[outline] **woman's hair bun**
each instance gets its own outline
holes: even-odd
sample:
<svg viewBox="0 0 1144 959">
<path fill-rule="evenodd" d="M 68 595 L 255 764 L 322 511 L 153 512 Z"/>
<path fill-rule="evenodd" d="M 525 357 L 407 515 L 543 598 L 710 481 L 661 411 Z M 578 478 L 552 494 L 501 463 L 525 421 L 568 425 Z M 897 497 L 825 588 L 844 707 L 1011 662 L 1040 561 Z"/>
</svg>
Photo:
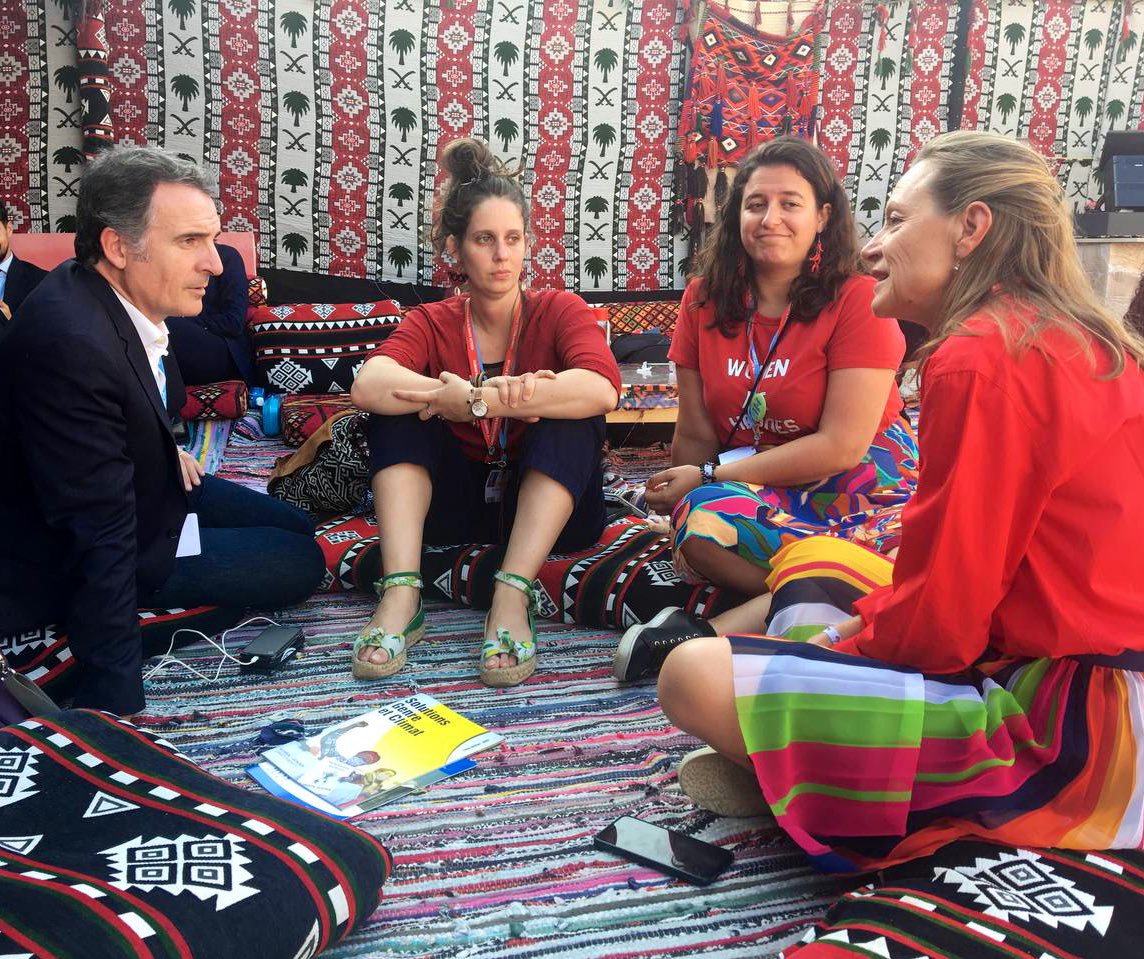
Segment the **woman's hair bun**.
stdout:
<svg viewBox="0 0 1144 959">
<path fill-rule="evenodd" d="M 447 173 L 457 182 L 464 183 L 478 179 L 485 175 L 495 172 L 500 165 L 487 144 L 472 138 L 464 138 L 449 142 L 442 155 L 442 164 Z"/>
</svg>

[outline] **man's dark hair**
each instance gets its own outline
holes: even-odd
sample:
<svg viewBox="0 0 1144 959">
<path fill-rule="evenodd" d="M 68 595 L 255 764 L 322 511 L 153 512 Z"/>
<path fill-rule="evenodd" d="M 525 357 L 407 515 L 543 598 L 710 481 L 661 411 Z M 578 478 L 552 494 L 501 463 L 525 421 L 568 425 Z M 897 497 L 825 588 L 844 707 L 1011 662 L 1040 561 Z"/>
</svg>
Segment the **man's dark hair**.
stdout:
<svg viewBox="0 0 1144 959">
<path fill-rule="evenodd" d="M 0 225 L 7 225 L 9 222 L 9 215 L 5 203 L 0 200 Z"/>
<path fill-rule="evenodd" d="M 87 163 L 79 187 L 76 212 L 75 257 L 81 264 L 92 267 L 102 258 L 101 236 L 104 228 L 111 228 L 126 238 L 134 249 L 139 250 L 150 221 L 151 200 L 156 187 L 163 183 L 189 185 L 213 197 L 214 183 L 196 164 L 155 147 L 131 146 L 114 146 L 102 152 Z"/>
</svg>

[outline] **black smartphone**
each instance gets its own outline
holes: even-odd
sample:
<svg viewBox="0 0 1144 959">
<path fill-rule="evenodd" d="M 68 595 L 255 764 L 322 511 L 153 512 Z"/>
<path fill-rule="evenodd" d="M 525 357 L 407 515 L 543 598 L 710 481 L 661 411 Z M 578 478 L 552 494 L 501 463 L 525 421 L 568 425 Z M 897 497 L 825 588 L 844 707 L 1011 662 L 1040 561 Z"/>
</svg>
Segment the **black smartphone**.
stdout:
<svg viewBox="0 0 1144 959">
<path fill-rule="evenodd" d="M 264 630 L 245 645 L 237 655 L 241 671 L 270 671 L 283 665 L 304 646 L 304 634 L 299 626 L 271 626 Z"/>
<path fill-rule="evenodd" d="M 731 851 L 677 832 L 627 816 L 619 818 L 595 836 L 594 843 L 597 848 L 613 852 L 636 862 L 699 885 L 708 885 L 731 865 L 734 857 Z"/>
</svg>

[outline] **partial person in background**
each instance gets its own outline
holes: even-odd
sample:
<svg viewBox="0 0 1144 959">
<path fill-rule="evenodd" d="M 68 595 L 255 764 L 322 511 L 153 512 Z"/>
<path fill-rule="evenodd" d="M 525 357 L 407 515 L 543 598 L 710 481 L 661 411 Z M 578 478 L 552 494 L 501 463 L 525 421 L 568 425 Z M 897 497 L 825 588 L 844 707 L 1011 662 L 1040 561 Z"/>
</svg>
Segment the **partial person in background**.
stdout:
<svg viewBox="0 0 1144 959">
<path fill-rule="evenodd" d="M 11 238 L 13 229 L 5 203 L 0 202 L 0 330 L 6 325 L 25 298 L 47 273 L 40 267 L 17 258 L 11 248 Z"/>
<path fill-rule="evenodd" d="M 383 575 L 375 587 L 381 599 L 375 614 L 354 643 L 351 668 L 358 679 L 379 679 L 397 672 L 424 631 L 420 568 L 422 544 L 505 543 L 505 555 L 495 578 L 480 654 L 480 679 L 489 686 L 513 686 L 525 680 L 536 668 L 535 594 L 533 582 L 549 552 L 582 549 L 597 542 L 606 520 L 600 454 L 605 435 L 605 414 L 617 405 L 620 373 L 593 313 L 579 296 L 567 291 L 525 292 L 520 284 L 527 244 L 527 205 L 519 180 L 507 171 L 484 143 L 467 138 L 449 144 L 441 158 L 449 177 L 434 215 L 433 249 L 450 258 L 467 289 L 448 299 L 415 308 L 359 371 L 351 393 L 354 403 L 372 414 L 367 425 L 372 483 L 381 542 Z"/>
<path fill-rule="evenodd" d="M 166 406 L 169 391 L 166 316 L 193 314 L 203 299 L 209 277 L 222 271 L 215 243 L 220 228 L 210 185 L 195 165 L 156 148 L 118 146 L 86 163 L 77 197 L 75 257 L 54 269 L 27 298 L 0 344 L 0 447 L 5 453 L 0 492 L 0 653 L 28 649 L 21 635 L 52 625 L 67 636 L 75 664 L 74 705 L 133 715 L 144 706 L 138 608 L 244 607 L 279 608 L 307 599 L 323 577 L 324 563 L 307 515 L 264 494 L 203 474 L 198 463 L 175 443 Z"/>
<path fill-rule="evenodd" d="M 1099 304 L 1080 265 L 1064 193 L 1041 156 L 998 135 L 961 132 L 938 136 L 924 147 L 886 205 L 884 226 L 863 251 L 875 279 L 874 310 L 924 324 L 931 337 L 922 351 L 921 468 L 916 495 L 905 508 L 900 549 L 894 562 L 853 543 L 821 536 L 794 542 L 773 558 L 769 635 L 692 639 L 670 652 L 659 676 L 660 701 L 672 722 L 713 746 L 685 757 L 679 771 L 682 789 L 704 808 L 732 816 L 767 810 L 821 867 L 866 871 L 922 855 L 965 835 L 1009 845 L 1091 850 L 1141 848 L 1144 790 L 1144 555 L 1139 544 L 1144 515 L 1144 340 Z"/>
<path fill-rule="evenodd" d="M 210 278 L 203 300 L 203 312 L 194 316 L 168 317 L 166 322 L 170 335 L 171 350 L 178 360 L 185 382 L 193 386 L 240 378 L 248 384 L 254 384 L 255 368 L 247 326 L 249 296 L 246 270 L 241 254 L 234 248 L 224 244 L 215 244 L 223 272 Z"/>
<path fill-rule="evenodd" d="M 685 290 L 670 352 L 678 373 L 679 411 L 672 447 L 673 466 L 649 479 L 646 502 L 659 513 L 672 513 L 677 567 L 691 581 L 708 581 L 751 596 L 763 592 L 770 557 L 793 538 L 824 533 L 857 539 L 885 552 L 896 545 L 899 513 L 916 481 L 916 440 L 902 410 L 894 375 L 904 355 L 904 338 L 895 319 L 875 316 L 870 307 L 874 279 L 861 274 L 850 202 L 828 157 L 802 139 L 783 137 L 759 147 L 742 163 L 702 256 L 699 272 Z"/>
</svg>

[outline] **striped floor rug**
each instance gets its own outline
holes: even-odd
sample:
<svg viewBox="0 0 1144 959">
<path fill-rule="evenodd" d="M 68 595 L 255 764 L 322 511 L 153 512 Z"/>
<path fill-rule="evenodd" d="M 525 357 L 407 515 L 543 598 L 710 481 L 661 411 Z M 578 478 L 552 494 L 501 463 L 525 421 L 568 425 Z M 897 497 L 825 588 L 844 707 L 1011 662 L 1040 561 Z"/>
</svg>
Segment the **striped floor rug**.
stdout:
<svg viewBox="0 0 1144 959">
<path fill-rule="evenodd" d="M 321 595 L 274 618 L 303 627 L 307 638 L 305 656 L 285 670 L 261 678 L 225 665 L 218 680 L 208 682 L 171 663 L 148 681 L 145 725 L 165 735 L 209 771 L 225 779 L 247 785 L 244 768 L 257 757 L 258 731 L 272 720 L 299 718 L 311 733 L 371 708 L 380 700 L 424 691 L 506 737 L 501 749 L 480 757 L 478 768 L 356 822 L 388 844 L 397 864 L 379 910 L 357 934 L 327 955 L 334 959 L 353 957 L 502 957 L 506 959 L 682 956 L 710 952 L 729 957 L 764 957 L 797 940 L 834 899 L 860 881 L 819 875 L 784 835 L 756 820 L 721 820 L 696 810 L 677 788 L 673 769 L 681 755 L 696 744 L 667 724 L 655 701 L 654 684 L 618 687 L 609 671 L 617 633 L 544 622 L 540 627 L 538 673 L 521 688 L 496 691 L 478 683 L 476 655 L 483 614 L 442 603 L 429 607 L 427 639 L 412 650 L 409 664 L 396 677 L 371 685 L 350 676 L 348 643 L 371 612 L 372 599 L 360 594 Z M 711 887 L 700 889 L 594 850 L 592 836 L 619 815 L 634 815 L 734 849 L 733 868 Z M 261 488 L 275 458 L 289 451 L 278 441 L 264 439 L 246 422 L 235 430 L 219 475 Z M 178 656 L 213 678 L 220 655 L 203 642 L 180 650 Z M 261 628 L 253 625 L 230 634 L 227 645 L 237 646 Z M 629 467 L 646 457 L 625 455 Z"/>
</svg>

